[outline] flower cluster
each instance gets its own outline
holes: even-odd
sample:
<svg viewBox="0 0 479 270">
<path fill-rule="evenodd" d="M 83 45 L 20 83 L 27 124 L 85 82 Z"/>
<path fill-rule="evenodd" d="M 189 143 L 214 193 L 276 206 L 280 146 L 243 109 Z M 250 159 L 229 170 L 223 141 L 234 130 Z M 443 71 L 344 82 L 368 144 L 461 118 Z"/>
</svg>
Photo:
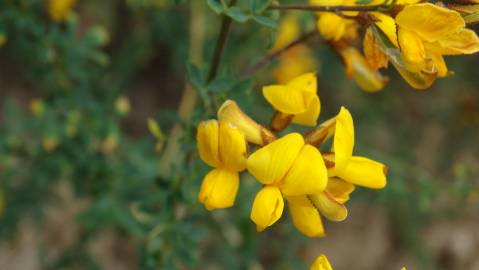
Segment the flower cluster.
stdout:
<svg viewBox="0 0 479 270">
<path fill-rule="evenodd" d="M 468 54 L 479 52 L 479 38 L 473 30 L 466 28 L 467 24 L 479 21 L 479 6 L 475 0 L 468 1 L 464 4 L 460 4 L 424 3 L 418 0 L 398 0 L 394 1 L 374 0 L 369 1 L 347 0 L 310 0 L 310 5 L 302 8 L 312 10 L 316 8 L 327 7 L 333 10 L 316 12 L 317 18 L 317 30 L 342 59 L 345 67 L 345 73 L 350 79 L 354 79 L 363 90 L 373 92 L 381 90 L 389 79 L 380 73 L 378 69 L 387 68 L 390 62 L 409 85 L 417 89 L 428 89 L 436 79 L 448 76 L 453 73 L 447 67 L 444 56 Z M 363 52 L 354 45 L 359 37 L 359 27 L 365 28 L 362 46 Z M 280 27 L 278 37 L 288 36 L 288 28 Z M 287 16 L 283 23 L 292 24 Z M 279 71 L 285 75 L 280 66 Z"/>
<path fill-rule="evenodd" d="M 284 85 L 271 85 L 263 87 L 263 96 L 277 110 L 272 121 L 272 131 L 282 131 L 291 123 L 314 127 L 304 135 L 295 132 L 289 133 L 277 138 L 273 132 L 253 120 L 242 111 L 234 101 L 227 100 L 218 111 L 218 120 L 208 120 L 200 123 L 197 132 L 197 140 L 199 153 L 202 160 L 213 168 L 204 178 L 198 198 L 208 210 L 231 207 L 234 203 L 239 184 L 239 173 L 245 169 L 259 181 L 262 185 L 253 202 L 250 217 L 259 232 L 271 226 L 282 216 L 286 200 L 295 227 L 307 237 L 320 237 L 324 235 L 321 215 L 332 221 L 343 221 L 348 214 L 345 205 L 356 186 L 378 189 L 385 187 L 387 170 L 385 165 L 367 158 L 353 155 L 354 139 L 354 128 L 352 116 L 346 108 L 342 107 L 336 116 L 317 126 L 317 120 L 320 113 L 320 100 L 317 94 L 316 76 L 312 73 L 306 73 L 295 78 Z M 255 145 L 260 148 L 248 155 L 248 143 Z M 326 150 L 324 142 L 332 141 L 331 147 Z"/>
</svg>

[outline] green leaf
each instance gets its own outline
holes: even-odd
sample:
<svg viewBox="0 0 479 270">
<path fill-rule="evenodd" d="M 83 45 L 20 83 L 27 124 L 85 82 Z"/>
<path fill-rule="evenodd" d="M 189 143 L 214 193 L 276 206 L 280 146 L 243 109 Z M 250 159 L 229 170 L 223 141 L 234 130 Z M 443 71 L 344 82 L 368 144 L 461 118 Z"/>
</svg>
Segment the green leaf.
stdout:
<svg viewBox="0 0 479 270">
<path fill-rule="evenodd" d="M 256 14 L 260 14 L 271 4 L 272 0 L 250 0 L 250 9 L 252 13 Z"/>
<path fill-rule="evenodd" d="M 243 23 L 249 20 L 250 16 L 240 9 L 239 7 L 233 6 L 226 11 L 226 14 L 234 20 L 238 22 Z"/>
<path fill-rule="evenodd" d="M 188 78 L 193 87 L 199 89 L 197 88 L 202 88 L 204 85 L 206 80 L 206 76 L 205 72 L 199 69 L 198 67 L 191 63 L 188 63 L 187 66 L 187 70 Z"/>
<path fill-rule="evenodd" d="M 271 28 L 276 29 L 278 26 L 277 21 L 269 17 L 259 15 L 255 15 L 254 17 L 253 15 L 253 19 L 260 24 Z"/>
<path fill-rule="evenodd" d="M 218 78 L 216 79 L 208 85 L 208 89 L 212 92 L 217 93 L 230 91 L 236 83 L 233 77 L 229 76 L 225 76 L 225 77 Z"/>
<path fill-rule="evenodd" d="M 215 13 L 220 14 L 224 12 L 224 7 L 220 0 L 207 0 L 207 3 L 208 5 Z"/>
</svg>

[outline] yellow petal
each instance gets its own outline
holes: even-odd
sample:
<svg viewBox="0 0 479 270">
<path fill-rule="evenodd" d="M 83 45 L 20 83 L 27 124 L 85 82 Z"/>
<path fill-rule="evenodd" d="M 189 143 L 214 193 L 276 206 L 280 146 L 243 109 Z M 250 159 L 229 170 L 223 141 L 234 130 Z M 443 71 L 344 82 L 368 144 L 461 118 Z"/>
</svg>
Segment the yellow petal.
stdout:
<svg viewBox="0 0 479 270">
<path fill-rule="evenodd" d="M 368 28 L 364 36 L 363 43 L 363 47 L 364 55 L 372 70 L 376 71 L 381 68 L 386 68 L 388 65 L 388 57 L 379 46 L 377 43 L 376 37 L 374 35 L 371 28 Z"/>
<path fill-rule="evenodd" d="M 349 194 L 353 192 L 355 188 L 353 184 L 347 182 L 335 177 L 331 177 L 333 178 L 329 178 L 328 183 L 326 189 L 327 192 L 333 196 L 336 201 L 342 204 L 343 204 L 349 200 Z"/>
<path fill-rule="evenodd" d="M 397 47 L 399 46 L 397 40 L 397 34 L 396 23 L 394 19 L 390 16 L 379 12 L 372 12 L 370 13 L 380 21 L 375 22 L 375 25 L 379 27 L 379 28 L 388 38 L 392 43 L 394 45 Z"/>
<path fill-rule="evenodd" d="M 255 144 L 259 145 L 263 145 L 268 143 L 274 140 L 275 136 L 267 129 L 260 125 L 243 112 L 239 107 L 235 101 L 231 100 L 226 100 L 219 109 L 217 114 L 220 121 L 229 122 L 241 130 L 245 136 L 246 140 Z"/>
<path fill-rule="evenodd" d="M 431 62 L 432 66 L 433 64 L 432 71 L 438 74 L 436 75 L 439 77 L 444 77 L 448 75 L 448 69 L 443 56 L 439 53 L 431 51 L 428 51 L 428 58 L 429 56 L 432 60 L 432 64 Z"/>
<path fill-rule="evenodd" d="M 368 92 L 376 92 L 382 89 L 387 81 L 387 78 L 383 77 L 380 73 L 373 70 L 362 54 L 361 54 L 357 48 L 353 47 L 347 47 L 339 50 L 341 56 L 345 66 L 346 71 L 346 75 L 350 78 L 354 78 L 356 82 L 360 88 Z"/>
<path fill-rule="evenodd" d="M 321 192 L 326 188 L 327 180 L 328 182 L 327 170 L 319 150 L 310 145 L 304 145 L 293 164 L 289 170 L 280 186 L 282 193 L 288 196 L 293 196 L 309 194 L 316 194 Z"/>
<path fill-rule="evenodd" d="M 304 113 L 297 114 L 293 117 L 292 122 L 296 124 L 299 124 L 307 126 L 316 126 L 317 124 L 317 120 L 319 116 L 321 107 L 320 105 L 320 101 L 318 96 L 314 96 L 311 100 L 312 101 L 308 104 L 307 109 Z"/>
<path fill-rule="evenodd" d="M 407 82 L 409 84 L 416 89 L 426 89 L 430 87 L 436 78 L 438 76 L 434 73 L 426 72 L 412 72 L 407 69 L 405 64 L 403 60 L 403 57 L 399 49 L 396 49 L 392 44 L 388 44 L 387 40 L 383 33 L 376 28 L 372 28 L 377 41 L 381 48 L 388 56 L 389 61 L 397 70 L 400 74 Z"/>
<path fill-rule="evenodd" d="M 312 93 L 293 89 L 293 88 L 287 86 L 277 85 L 272 85 L 263 87 L 263 95 L 268 102 L 277 110 L 284 113 L 289 114 L 297 114 L 304 113 L 311 101 L 316 95 Z"/>
<path fill-rule="evenodd" d="M 306 196 L 296 196 L 292 197 L 287 197 L 288 202 L 288 206 L 291 216 L 294 225 L 300 232 L 309 237 L 321 237 L 325 235 L 323 225 L 318 211 L 312 204 Z"/>
<path fill-rule="evenodd" d="M 270 184 L 282 180 L 296 159 L 304 144 L 304 141 L 301 135 L 297 133 L 291 133 L 267 145 L 250 155 L 247 161 L 247 168 L 250 173 L 258 179 L 262 184 Z"/>
<path fill-rule="evenodd" d="M 288 82 L 287 86 L 299 90 L 309 92 L 316 94 L 317 92 L 317 81 L 316 74 L 311 72 L 310 73 L 306 73 L 301 75 L 294 78 L 290 81 Z"/>
<path fill-rule="evenodd" d="M 219 129 L 219 149 L 220 159 L 223 166 L 228 169 L 232 171 L 241 171 L 245 169 L 246 165 L 246 152 L 247 146 L 244 134 L 235 126 L 228 122 L 220 122 Z"/>
<path fill-rule="evenodd" d="M 318 256 L 312 265 L 311 264 L 310 270 L 333 270 L 326 256 L 325 255 L 322 255 Z"/>
<path fill-rule="evenodd" d="M 320 16 L 317 22 L 317 26 L 318 30 L 323 37 L 328 40 L 332 40 L 336 41 L 340 39 L 345 32 L 345 27 L 346 27 L 344 19 L 337 15 L 333 13 L 325 13 Z"/>
<path fill-rule="evenodd" d="M 406 29 L 401 27 L 398 30 L 398 38 L 401 51 L 406 68 L 412 72 L 418 72 L 425 68 L 426 64 L 426 55 L 424 45 L 421 39 L 415 32 Z"/>
<path fill-rule="evenodd" d="M 275 42 L 272 51 L 275 51 L 286 46 L 287 45 L 298 37 L 300 33 L 300 26 L 297 17 L 292 15 L 286 15 L 281 21 L 279 28 L 277 32 Z"/>
<path fill-rule="evenodd" d="M 309 47 L 303 44 L 299 44 L 282 54 L 279 58 L 279 63 L 275 69 L 272 72 L 274 79 L 280 84 L 287 84 L 290 80 L 299 75 L 317 68 L 317 60 L 313 53 Z"/>
<path fill-rule="evenodd" d="M 315 195 L 307 195 L 316 208 L 318 208 L 323 215 L 327 218 L 332 221 L 343 221 L 347 216 L 348 211 L 346 207 L 342 204 L 335 200 L 331 194 L 326 191 Z"/>
<path fill-rule="evenodd" d="M 200 191 L 198 195 L 198 200 L 205 205 L 208 210 L 212 210 L 218 208 L 226 208 L 231 207 L 234 203 L 238 189 L 239 185 L 239 176 L 237 172 L 233 172 L 225 169 L 212 169 L 205 177 L 202 183 Z"/>
<path fill-rule="evenodd" d="M 216 120 L 201 121 L 197 130 L 197 144 L 200 156 L 200 157 L 204 162 L 213 167 L 217 167 L 220 165 L 219 150 L 219 126 Z"/>
<path fill-rule="evenodd" d="M 460 31 L 456 32 L 438 40 L 439 45 L 443 48 L 442 54 L 449 55 L 467 54 L 471 54 L 475 53 L 479 51 L 479 39 L 477 35 L 473 30 L 467 29 L 461 29 Z"/>
<path fill-rule="evenodd" d="M 265 186 L 258 192 L 254 200 L 250 217 L 253 222 L 257 225 L 257 230 L 262 231 L 273 224 L 281 217 L 284 207 L 284 203 L 280 189 L 274 186 Z"/>
<path fill-rule="evenodd" d="M 336 117 L 335 131 L 334 136 L 333 145 L 332 149 L 335 154 L 335 170 L 338 171 L 342 170 L 347 164 L 352 155 L 354 144 L 354 126 L 352 117 L 349 111 L 342 106 L 339 113 Z"/>
<path fill-rule="evenodd" d="M 363 157 L 357 156 L 353 156 L 349 161 L 346 167 L 342 170 L 338 172 L 338 177 L 352 184 L 366 187 L 376 189 L 380 189 L 385 187 L 386 183 L 387 167 L 383 164 L 373 160 Z"/>
<path fill-rule="evenodd" d="M 424 3 L 422 4 L 418 4 L 406 6 L 396 17 L 396 23 L 402 28 L 416 33 L 423 39 L 429 42 L 434 42 L 445 36 L 456 32 L 465 27 L 465 23 L 459 13 L 430 3 Z"/>
</svg>

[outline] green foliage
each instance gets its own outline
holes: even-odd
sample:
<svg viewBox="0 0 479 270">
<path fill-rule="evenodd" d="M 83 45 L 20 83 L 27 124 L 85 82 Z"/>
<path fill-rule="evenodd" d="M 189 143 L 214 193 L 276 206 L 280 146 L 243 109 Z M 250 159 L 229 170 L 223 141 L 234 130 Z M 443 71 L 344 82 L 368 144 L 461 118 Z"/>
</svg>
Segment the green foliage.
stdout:
<svg viewBox="0 0 479 270">
<path fill-rule="evenodd" d="M 88 249 L 88 244 L 107 229 L 125 237 L 136 252 L 140 269 L 198 269 L 202 267 L 225 269 L 253 269 L 260 264 L 266 269 L 305 269 L 306 265 L 298 255 L 305 247 L 305 240 L 292 227 L 287 217 L 274 229 L 259 235 L 249 219 L 250 205 L 260 184 L 243 175 L 235 207 L 210 213 L 196 201 L 201 180 L 208 170 L 196 155 L 195 128 L 200 120 L 215 117 L 217 106 L 228 98 L 235 99 L 244 110 L 266 125 L 272 113 L 261 98 L 259 86 L 271 77 L 259 71 L 246 79 L 240 71 L 250 67 L 269 51 L 280 14 L 267 9 L 272 0 L 207 0 L 200 10 L 190 10 L 194 1 L 168 0 L 84 1 L 62 22 L 53 22 L 47 15 L 45 1 L 35 0 L 0 1 L 0 46 L 1 66 L 21 87 L 2 90 L 9 99 L 1 100 L 0 141 L 0 201 L 0 238 L 15 239 L 23 220 L 33 221 L 39 231 L 44 230 L 47 209 L 56 202 L 55 187 L 65 182 L 72 189 L 75 199 L 88 201 L 87 206 L 78 213 L 75 221 L 81 228 L 80 236 L 55 259 L 43 258 L 43 269 L 101 269 L 98 259 Z M 400 161 L 412 159 L 410 151 L 414 134 L 407 136 L 402 132 L 390 141 L 403 143 L 390 148 L 391 154 L 379 153 L 392 170 L 392 180 L 385 192 L 378 195 L 363 194 L 359 199 L 380 202 L 396 225 L 393 231 L 402 244 L 424 261 L 425 268 L 430 266 L 430 258 L 421 243 L 420 232 L 429 220 L 440 215 L 431 206 L 443 193 L 432 175 L 417 175 L 417 166 Z M 361 115 L 357 124 L 363 132 L 369 132 L 369 126 L 378 126 L 398 117 L 388 106 L 405 110 L 393 92 L 372 97 L 358 91 L 338 76 L 342 72 L 338 62 L 318 49 L 316 55 L 321 55 L 320 83 L 323 102 L 333 104 L 320 113 L 329 116 L 345 102 Z M 139 95 L 135 86 L 144 82 L 144 76 L 155 83 L 155 91 L 159 91 L 162 105 L 133 123 L 143 128 L 143 132 L 135 133 L 130 130 L 131 119 L 115 105 L 119 97 Z M 473 187 L 468 180 L 473 174 L 458 162 L 449 190 L 456 203 L 449 205 L 448 212 L 459 213 Z M 235 31 L 229 38 L 217 76 L 207 81 L 219 28 L 219 20 L 224 16 L 232 18 Z M 191 84 L 200 100 L 186 119 L 176 114 L 176 103 L 180 96 L 166 97 L 167 87 L 179 93 L 185 81 Z M 195 11 L 205 18 L 204 47 L 198 45 L 203 61 L 192 62 L 188 52 L 191 40 L 189 21 Z M 168 151 L 171 127 L 180 127 L 184 133 L 177 138 L 178 146 L 168 165 L 168 172 L 161 169 L 164 153 Z M 373 144 L 376 137 L 363 133 L 357 141 Z M 158 84 L 157 77 L 167 77 L 169 81 L 179 81 L 178 85 Z M 416 126 L 401 122 L 403 130 L 414 131 Z M 137 104 L 131 109 L 141 111 L 143 104 Z M 338 89 L 334 97 L 327 90 Z M 452 167 L 449 160 L 442 167 Z"/>
</svg>

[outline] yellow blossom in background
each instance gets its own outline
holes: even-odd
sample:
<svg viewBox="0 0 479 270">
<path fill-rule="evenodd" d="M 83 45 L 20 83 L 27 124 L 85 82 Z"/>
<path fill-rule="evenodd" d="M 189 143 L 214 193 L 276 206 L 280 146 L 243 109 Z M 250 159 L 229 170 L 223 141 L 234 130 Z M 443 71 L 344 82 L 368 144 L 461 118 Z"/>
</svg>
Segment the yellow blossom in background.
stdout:
<svg viewBox="0 0 479 270">
<path fill-rule="evenodd" d="M 332 12 L 317 12 L 318 19 L 317 23 L 317 27 L 319 32 L 325 39 L 334 41 L 338 41 L 342 39 L 353 40 L 357 37 L 357 33 L 358 23 L 354 20 L 341 17 L 340 15 Z M 352 6 L 356 4 L 356 0 L 310 0 L 310 5 L 330 6 L 334 6 L 343 5 Z M 353 12 L 349 11 L 347 12 L 343 12 L 343 14 L 351 16 L 355 15 L 359 12 Z"/>
<path fill-rule="evenodd" d="M 119 96 L 115 101 L 115 109 L 119 114 L 124 115 L 128 114 L 130 111 L 131 107 L 129 99 L 125 96 Z"/>
<path fill-rule="evenodd" d="M 244 170 L 246 166 L 246 156 L 247 146 L 245 138 L 242 132 L 235 126 L 228 122 L 219 122 L 215 120 L 208 120 L 200 123 L 197 132 L 197 143 L 200 156 L 203 161 L 214 168 L 205 176 L 197 199 L 209 210 L 231 207 L 234 203 L 239 186 L 239 172 Z"/>
<path fill-rule="evenodd" d="M 59 143 L 58 138 L 57 138 L 54 136 L 45 136 L 42 141 L 42 145 L 45 151 L 49 153 L 53 152 L 57 147 Z"/>
<path fill-rule="evenodd" d="M 382 89 L 385 85 L 388 79 L 375 70 L 357 48 L 350 46 L 343 46 L 339 44 L 336 44 L 337 50 L 342 58 L 345 67 L 345 71 L 346 75 L 349 79 L 354 79 L 358 86 L 365 91 L 370 92 L 376 92 Z"/>
<path fill-rule="evenodd" d="M 247 169 L 264 187 L 259 191 L 254 200 L 250 217 L 254 221 L 259 232 L 275 223 L 281 217 L 284 206 L 283 196 L 297 196 L 320 193 L 326 188 L 327 182 L 327 171 L 319 150 L 312 146 L 304 143 L 303 137 L 297 133 L 291 133 L 269 144 L 250 155 L 247 161 Z"/>
<path fill-rule="evenodd" d="M 315 73 L 306 73 L 294 78 L 285 85 L 271 85 L 263 87 L 263 95 L 268 102 L 280 113 L 279 119 L 286 119 L 287 123 L 291 121 L 298 124 L 310 126 L 316 125 L 320 112 L 320 101 L 317 92 L 317 81 Z M 272 127 L 277 130 L 281 130 L 285 127 L 282 122 L 278 125 L 273 121 Z"/>
<path fill-rule="evenodd" d="M 292 14 L 287 14 L 282 18 L 275 37 L 275 42 L 271 51 L 274 52 L 286 46 L 291 42 L 298 38 L 301 34 L 301 30 L 299 22 L 298 17 Z"/>
<path fill-rule="evenodd" d="M 278 64 L 272 71 L 273 76 L 276 81 L 281 84 L 285 84 L 293 78 L 312 70 L 317 69 L 317 61 L 309 47 L 303 44 L 299 44 L 282 53 L 278 60 Z M 271 51 L 274 52 L 286 46 L 300 37 L 301 32 L 301 28 L 298 17 L 292 14 L 287 14 L 281 21 L 276 36 L 274 45 Z"/>
<path fill-rule="evenodd" d="M 30 109 L 33 115 L 37 117 L 38 117 L 42 116 L 45 111 L 45 105 L 42 99 L 36 98 L 35 98 L 30 101 Z"/>
<path fill-rule="evenodd" d="M 101 141 L 100 146 L 100 150 L 104 155 L 108 155 L 112 153 L 118 146 L 119 141 L 118 140 L 118 135 L 114 133 L 112 133 L 108 135 L 102 140 Z"/>
<path fill-rule="evenodd" d="M 312 70 L 316 70 L 318 65 L 317 61 L 311 50 L 307 46 L 303 45 L 297 45 L 290 49 L 285 53 L 280 56 L 278 65 L 273 69 L 272 74 L 274 79 L 280 84 L 285 84 L 293 78 Z"/>
<path fill-rule="evenodd" d="M 60 22 L 65 21 L 68 16 L 73 8 L 77 1 L 78 0 L 48 0 L 48 13 L 51 19 L 57 22 Z"/>
<path fill-rule="evenodd" d="M 317 257 L 313 263 L 310 268 L 310 270 L 333 270 L 326 256 L 325 255 L 321 255 Z"/>
</svg>

